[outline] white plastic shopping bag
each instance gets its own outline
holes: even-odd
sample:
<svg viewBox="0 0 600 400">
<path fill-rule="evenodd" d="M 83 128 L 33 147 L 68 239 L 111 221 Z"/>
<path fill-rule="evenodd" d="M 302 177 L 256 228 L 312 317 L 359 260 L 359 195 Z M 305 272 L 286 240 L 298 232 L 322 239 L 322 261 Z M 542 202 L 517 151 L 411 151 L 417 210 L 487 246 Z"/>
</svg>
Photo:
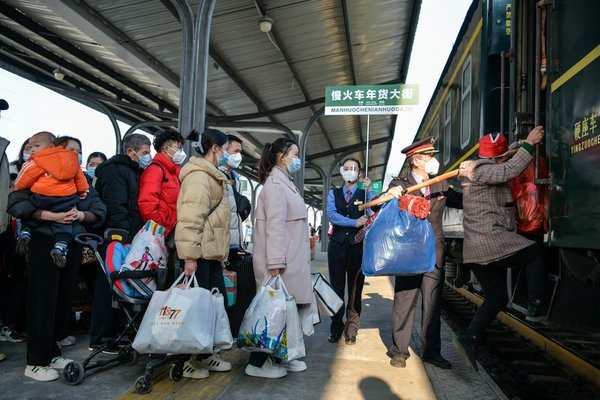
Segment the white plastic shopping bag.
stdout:
<svg viewBox="0 0 600 400">
<path fill-rule="evenodd" d="M 213 298 L 214 306 L 215 325 L 214 332 L 214 347 L 231 348 L 233 341 L 231 330 L 227 313 L 224 304 L 224 298 L 218 288 L 213 288 L 211 292 Z"/>
<path fill-rule="evenodd" d="M 274 278 L 270 278 L 260 288 L 246 311 L 242 321 L 237 339 L 237 346 L 245 350 L 250 351 L 266 352 L 272 354 L 279 346 L 285 331 L 286 317 L 286 298 L 284 293 L 280 286 L 281 278 L 278 276 Z"/>
<path fill-rule="evenodd" d="M 280 280 L 281 286 L 286 296 L 286 326 L 284 335 L 279 347 L 274 354 L 275 357 L 285 360 L 290 361 L 302 358 L 306 355 L 302 329 L 297 305 L 294 296 L 290 295 L 282 280 Z"/>
<path fill-rule="evenodd" d="M 343 305 L 343 301 L 334 290 L 329 282 L 319 273 L 313 273 L 311 275 L 314 293 L 315 293 L 318 307 L 320 312 L 326 315 L 331 316 L 338 312 Z"/>
<path fill-rule="evenodd" d="M 213 352 L 213 346 L 215 322 L 213 296 L 208 290 L 199 287 L 195 275 L 188 280 L 183 290 L 175 286 L 185 277 L 182 273 L 172 286 L 166 291 L 155 291 L 151 299 L 133 344 L 133 348 L 141 354 L 151 353 L 160 354 L 208 354 Z"/>
<path fill-rule="evenodd" d="M 121 268 L 121 271 L 148 270 L 152 270 L 160 268 L 166 268 L 168 255 L 168 251 L 165 245 L 164 227 L 149 219 L 136 235 L 133 240 L 128 253 Z M 155 278 L 149 277 L 141 279 L 130 279 L 126 281 L 139 293 L 133 297 L 151 298 L 153 292 L 157 289 Z"/>
<path fill-rule="evenodd" d="M 314 332 L 314 325 L 315 325 L 321 322 L 315 293 L 313 291 L 311 302 L 312 303 L 303 305 L 299 310 L 299 314 L 302 330 L 305 336 L 311 336 Z"/>
</svg>

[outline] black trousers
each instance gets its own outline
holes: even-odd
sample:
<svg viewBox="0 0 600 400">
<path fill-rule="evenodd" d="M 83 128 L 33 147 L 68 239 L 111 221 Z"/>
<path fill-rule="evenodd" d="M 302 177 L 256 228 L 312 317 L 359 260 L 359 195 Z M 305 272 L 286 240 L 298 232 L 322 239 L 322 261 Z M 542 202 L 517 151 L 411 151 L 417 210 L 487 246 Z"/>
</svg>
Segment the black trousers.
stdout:
<svg viewBox="0 0 600 400">
<path fill-rule="evenodd" d="M 53 357 L 61 355 L 61 351 L 56 342 L 67 336 L 67 329 L 71 314 L 74 287 L 82 253 L 81 247 L 73 243 L 69 243 L 69 250 L 65 267 L 60 269 L 54 265 L 49 253 L 55 244 L 52 237 L 33 230 L 29 247 L 28 258 L 27 330 L 27 365 L 48 366 Z"/>
<path fill-rule="evenodd" d="M 395 281 L 395 290 L 392 315 L 392 335 L 393 343 L 389 353 L 393 355 L 402 355 L 406 358 L 410 357 L 408 349 L 412 333 L 419 293 L 423 295 L 422 302 L 421 343 L 422 349 L 422 357 L 433 357 L 440 355 L 441 345 L 440 333 L 441 327 L 440 319 L 441 305 L 441 294 L 445 277 L 444 269 L 436 268 L 433 272 L 414 276 L 396 276 Z"/>
<path fill-rule="evenodd" d="M 93 288 L 92 307 L 90 326 L 90 345 L 101 345 L 105 342 L 115 339 L 126 324 L 126 318 L 124 312 L 120 309 L 112 308 L 112 292 L 105 272 L 97 262 L 84 267 L 86 268 L 93 268 L 94 280 L 92 284 L 87 286 Z"/>
<path fill-rule="evenodd" d="M 54 212 L 62 212 L 67 211 L 80 201 L 79 197 L 75 195 L 57 197 L 51 196 L 46 196 L 38 194 L 31 194 L 31 202 L 35 205 L 37 209 L 41 209 Z M 65 224 L 52 222 L 50 223 L 55 241 L 63 241 L 67 242 L 73 239 L 73 224 Z"/>
<path fill-rule="evenodd" d="M 364 276 L 361 269 L 362 261 L 362 243 L 357 245 L 351 244 L 347 239 L 341 244 L 330 239 L 328 251 L 328 265 L 330 282 L 337 295 L 343 300 L 345 296 L 346 283 L 347 281 L 348 297 L 347 301 L 332 318 L 330 329 L 332 335 L 340 336 L 344 332 L 349 336 L 356 336 L 360 326 L 361 300 L 365 277 Z M 345 325 L 343 320 L 345 311 L 346 315 L 346 320 Z"/>
<path fill-rule="evenodd" d="M 470 267 L 479 281 L 486 297 L 464 334 L 470 337 L 478 337 L 487 327 L 495 317 L 508 303 L 506 272 L 508 267 L 525 267 L 528 287 L 529 301 L 544 298 L 546 279 L 546 272 L 541 246 L 536 243 L 508 257 L 485 265 L 465 264 Z"/>
<path fill-rule="evenodd" d="M 210 291 L 213 288 L 218 288 L 224 299 L 224 304 L 226 308 L 228 304 L 227 297 L 223 274 L 223 270 L 220 262 L 212 260 L 198 259 L 197 262 L 197 268 L 195 274 L 197 280 L 200 287 L 204 288 Z"/>
</svg>

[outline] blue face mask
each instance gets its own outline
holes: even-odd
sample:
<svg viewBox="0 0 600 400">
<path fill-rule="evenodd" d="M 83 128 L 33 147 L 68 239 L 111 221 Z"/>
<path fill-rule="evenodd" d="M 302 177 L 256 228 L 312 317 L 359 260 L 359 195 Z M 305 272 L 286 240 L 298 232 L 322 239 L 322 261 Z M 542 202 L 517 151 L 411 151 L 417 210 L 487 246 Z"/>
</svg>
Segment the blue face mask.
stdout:
<svg viewBox="0 0 600 400">
<path fill-rule="evenodd" d="M 218 156 L 217 154 L 217 161 L 218 167 L 223 166 L 224 166 L 228 163 L 230 154 L 226 151 L 223 151 L 223 156 Z"/>
<path fill-rule="evenodd" d="M 138 162 L 141 168 L 144 169 L 149 165 L 152 159 L 150 154 L 146 154 L 146 155 L 139 157 L 139 158 Z"/>
<path fill-rule="evenodd" d="M 87 174 L 92 178 L 96 177 L 95 176 L 95 173 L 96 167 L 88 167 L 86 170 Z"/>
<path fill-rule="evenodd" d="M 82 163 L 82 154 L 79 154 L 78 152 L 78 160 L 80 166 Z"/>
<path fill-rule="evenodd" d="M 293 174 L 297 172 L 301 169 L 301 161 L 298 157 L 294 157 L 291 164 L 287 166 L 288 172 L 291 174 Z"/>
<path fill-rule="evenodd" d="M 25 162 L 28 161 L 29 157 L 30 159 L 31 154 L 29 153 L 24 153 L 23 152 L 22 157 Z"/>
</svg>

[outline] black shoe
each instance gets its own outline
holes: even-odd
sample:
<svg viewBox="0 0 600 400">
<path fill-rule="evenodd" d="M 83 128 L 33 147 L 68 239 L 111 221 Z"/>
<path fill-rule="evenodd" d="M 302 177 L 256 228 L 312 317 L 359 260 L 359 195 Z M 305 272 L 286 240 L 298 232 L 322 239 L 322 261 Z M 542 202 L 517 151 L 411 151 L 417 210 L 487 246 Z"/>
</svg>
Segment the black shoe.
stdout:
<svg viewBox="0 0 600 400">
<path fill-rule="evenodd" d="M 331 343 L 338 343 L 341 338 L 341 335 L 330 334 L 330 336 L 328 338 L 328 342 Z"/>
<path fill-rule="evenodd" d="M 453 338 L 453 345 L 457 351 L 465 361 L 468 366 L 474 371 L 478 371 L 476 360 L 475 349 L 475 342 L 473 339 L 463 336 Z"/>
<path fill-rule="evenodd" d="M 536 322 L 543 321 L 546 317 L 546 313 L 544 305 L 541 299 L 535 299 L 530 301 L 528 305 L 528 309 L 526 319 L 527 321 Z"/>
<path fill-rule="evenodd" d="M 447 360 L 440 355 L 439 354 L 437 355 L 428 357 L 424 357 L 422 358 L 423 362 L 430 364 L 442 369 L 450 369 L 452 368 L 452 364 Z"/>
<path fill-rule="evenodd" d="M 394 355 L 393 355 L 390 361 L 390 365 L 397 368 L 405 368 L 406 366 L 406 360 L 405 356 L 398 354 Z"/>
<path fill-rule="evenodd" d="M 355 345 L 356 343 L 356 336 L 345 336 L 345 344 L 348 345 Z"/>
</svg>

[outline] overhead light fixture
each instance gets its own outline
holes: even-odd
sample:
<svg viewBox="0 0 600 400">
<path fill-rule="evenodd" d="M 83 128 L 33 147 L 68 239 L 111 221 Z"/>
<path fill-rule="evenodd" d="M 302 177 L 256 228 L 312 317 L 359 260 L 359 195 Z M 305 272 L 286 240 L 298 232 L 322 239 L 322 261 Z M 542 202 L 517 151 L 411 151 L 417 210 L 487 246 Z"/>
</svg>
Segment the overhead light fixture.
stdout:
<svg viewBox="0 0 600 400">
<path fill-rule="evenodd" d="M 259 20 L 258 22 L 260 31 L 264 33 L 268 33 L 271 31 L 273 23 L 273 19 L 266 15 L 263 15 Z"/>
<path fill-rule="evenodd" d="M 60 66 L 54 70 L 53 73 L 54 77 L 57 81 L 61 81 L 64 79 L 65 75 L 65 74 L 61 67 Z"/>
</svg>

